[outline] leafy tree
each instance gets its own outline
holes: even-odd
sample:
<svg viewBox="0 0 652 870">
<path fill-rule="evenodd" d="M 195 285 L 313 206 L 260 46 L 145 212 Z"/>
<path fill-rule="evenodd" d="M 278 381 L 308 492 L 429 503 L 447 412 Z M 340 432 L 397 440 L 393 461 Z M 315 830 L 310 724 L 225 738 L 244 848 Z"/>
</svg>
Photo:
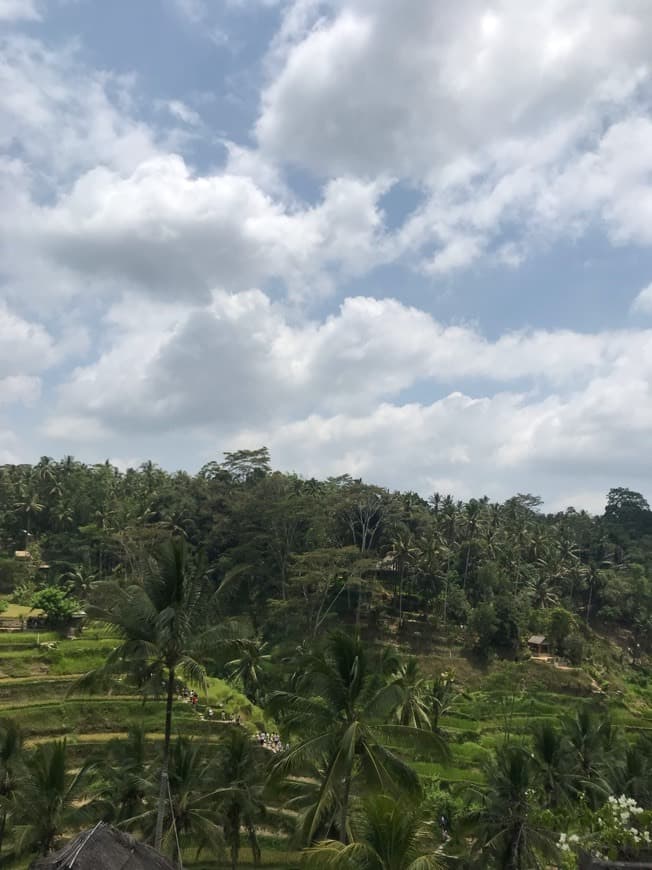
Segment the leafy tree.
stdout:
<svg viewBox="0 0 652 870">
<path fill-rule="evenodd" d="M 260 703 L 265 689 L 266 677 L 269 668 L 271 657 L 268 644 L 251 641 L 243 641 L 238 656 L 227 663 L 225 669 L 231 680 L 235 680 L 241 684 L 244 692 L 249 701 L 254 704 Z"/>
<path fill-rule="evenodd" d="M 16 722 L 10 719 L 0 721 L 0 855 L 2 851 L 10 819 L 14 816 L 19 808 L 17 804 L 17 796 L 19 787 L 24 775 L 24 764 L 23 741 L 20 729 Z"/>
<path fill-rule="evenodd" d="M 162 843 L 165 808 L 168 797 L 168 770 L 174 696 L 177 679 L 182 678 L 203 688 L 207 671 L 196 655 L 205 653 L 205 635 L 201 636 L 207 604 L 205 574 L 191 569 L 184 538 L 173 538 L 158 553 L 156 569 L 147 573 L 142 582 L 123 587 L 111 581 L 96 586 L 96 603 L 89 608 L 90 615 L 108 625 L 122 637 L 122 642 L 111 652 L 102 668 L 88 675 L 80 685 L 91 688 L 103 678 L 125 673 L 132 677 L 143 690 L 157 692 L 164 683 L 166 696 L 164 736 L 155 842 L 158 849 Z"/>
<path fill-rule="evenodd" d="M 320 786 L 314 805 L 305 820 L 304 835 L 310 843 L 319 831 L 334 826 L 342 843 L 349 841 L 349 808 L 352 788 L 359 779 L 371 786 L 391 793 L 401 789 L 414 793 L 420 791 L 417 774 L 387 745 L 405 740 L 445 758 L 446 748 L 443 740 L 432 732 L 417 727 L 388 723 L 395 704 L 395 686 L 385 684 L 373 671 L 365 648 L 358 638 L 335 632 L 328 638 L 324 652 L 307 656 L 294 691 L 277 691 L 270 696 L 271 711 L 282 717 L 287 727 L 302 734 L 302 739 L 274 761 L 273 770 L 276 776 L 287 775 L 310 766 L 319 770 Z"/>
<path fill-rule="evenodd" d="M 267 768 L 264 749 L 253 742 L 245 731 L 234 727 L 218 748 L 215 771 L 215 780 L 217 787 L 212 796 L 219 808 L 224 839 L 230 853 L 232 869 L 236 869 L 241 843 L 241 828 L 245 829 L 256 867 L 260 863 L 261 853 L 256 827 L 267 816 L 264 796 Z"/>
<path fill-rule="evenodd" d="M 444 865 L 440 848 L 433 835 L 432 824 L 418 808 L 386 795 L 377 795 L 366 800 L 359 813 L 355 814 L 352 824 L 352 841 L 348 845 L 334 840 L 322 841 L 303 853 L 302 865 L 311 870 L 330 868 L 334 870 L 417 870 L 440 870 Z"/>
<path fill-rule="evenodd" d="M 24 823 L 18 830 L 18 852 L 26 851 L 46 855 L 53 850 L 63 832 L 81 825 L 88 816 L 86 807 L 80 801 L 84 794 L 89 766 L 85 765 L 73 772 L 67 767 L 67 745 L 65 740 L 40 743 L 27 759 L 26 774 L 19 789 L 18 801 L 23 810 Z"/>
<path fill-rule="evenodd" d="M 56 623 L 61 623 L 67 620 L 76 612 L 80 610 L 82 604 L 76 599 L 68 595 L 65 589 L 55 586 L 48 586 L 34 593 L 31 602 L 33 608 L 43 610 L 46 614 L 49 620 Z"/>
<path fill-rule="evenodd" d="M 143 812 L 146 799 L 151 793 L 150 765 L 147 763 L 145 733 L 141 727 L 134 727 L 129 730 L 126 739 L 112 740 L 103 752 L 95 767 L 98 773 L 93 789 L 93 812 L 104 820 L 118 825 L 139 815 Z"/>
<path fill-rule="evenodd" d="M 535 777 L 529 753 L 522 746 L 506 745 L 498 750 L 495 758 L 486 771 L 487 786 L 474 788 L 472 794 L 479 805 L 467 816 L 467 827 L 474 836 L 476 849 L 483 857 L 484 866 L 494 867 L 498 870 L 528 870 L 546 865 L 542 859 L 555 854 L 554 842 L 551 834 L 542 826 L 537 817 L 537 807 L 533 802 Z"/>
</svg>

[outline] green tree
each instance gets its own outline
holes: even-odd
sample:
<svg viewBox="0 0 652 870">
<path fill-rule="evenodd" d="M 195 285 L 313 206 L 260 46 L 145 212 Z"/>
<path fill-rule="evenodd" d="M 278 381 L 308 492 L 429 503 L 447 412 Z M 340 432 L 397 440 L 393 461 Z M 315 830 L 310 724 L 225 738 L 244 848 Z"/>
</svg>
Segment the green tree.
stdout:
<svg viewBox="0 0 652 870">
<path fill-rule="evenodd" d="M 206 651 L 206 634 L 200 631 L 204 627 L 207 602 L 205 575 L 203 571 L 192 571 L 184 538 L 173 538 L 158 552 L 155 570 L 148 572 L 142 581 L 123 587 L 114 581 L 97 584 L 95 603 L 89 609 L 90 615 L 106 624 L 122 638 L 122 642 L 110 653 L 105 663 L 98 671 L 92 672 L 78 685 L 92 688 L 113 675 L 126 674 L 135 680 L 142 690 L 158 692 L 163 682 L 166 695 L 164 736 L 155 840 L 156 847 L 161 848 L 165 807 L 168 797 L 168 770 L 174 696 L 177 680 L 182 678 L 195 685 L 205 688 L 206 670 L 197 657 Z"/>
<path fill-rule="evenodd" d="M 226 663 L 225 670 L 231 680 L 235 680 L 241 684 L 244 692 L 249 701 L 254 704 L 260 703 L 265 689 L 267 675 L 271 660 L 268 644 L 254 641 L 243 641 L 237 657 Z"/>
<path fill-rule="evenodd" d="M 333 840 L 326 840 L 305 851 L 303 855 L 302 865 L 310 870 L 325 870 L 329 868 L 337 870 L 438 870 L 443 866 L 441 851 L 433 835 L 432 824 L 418 808 L 386 795 L 378 795 L 365 800 L 361 813 L 355 814 L 352 824 L 352 841 L 349 845 Z"/>
<path fill-rule="evenodd" d="M 311 765 L 319 771 L 320 785 L 314 805 L 305 818 L 304 833 L 309 843 L 321 829 L 334 826 L 342 843 L 349 841 L 349 809 L 352 787 L 359 778 L 369 785 L 391 793 L 401 789 L 414 793 L 419 791 L 418 775 L 388 746 L 407 741 L 444 758 L 447 754 L 445 743 L 438 735 L 424 729 L 389 722 L 396 703 L 395 687 L 384 682 L 372 669 L 365 647 L 358 638 L 342 633 L 329 635 L 324 652 L 307 656 L 295 691 L 277 691 L 270 696 L 271 710 L 282 717 L 287 727 L 300 733 L 302 739 L 274 761 L 273 769 L 276 776 L 290 774 Z"/>
<path fill-rule="evenodd" d="M 48 742 L 38 745 L 27 761 L 26 775 L 21 785 L 18 797 L 26 823 L 19 829 L 17 840 L 19 853 L 25 851 L 46 855 L 56 846 L 59 837 L 64 831 L 78 827 L 88 816 L 82 800 L 90 765 L 84 765 L 76 771 L 69 770 L 67 764 L 67 745 L 65 740 Z"/>
<path fill-rule="evenodd" d="M 526 870 L 547 866 L 541 858 L 555 855 L 553 836 L 538 822 L 536 805 L 533 801 L 535 790 L 535 778 L 529 753 L 521 746 L 505 745 L 498 750 L 495 758 L 486 771 L 486 786 L 473 788 L 472 793 L 478 805 L 467 817 L 467 826 L 475 840 L 475 848 L 482 856 L 483 866 L 490 866 L 500 870 Z"/>
<path fill-rule="evenodd" d="M 145 733 L 142 727 L 134 727 L 129 730 L 126 739 L 114 740 L 104 749 L 96 767 L 98 774 L 93 787 L 93 813 L 99 815 L 103 820 L 119 825 L 143 812 L 146 799 L 151 793 L 150 765 L 147 763 Z"/>
<path fill-rule="evenodd" d="M 19 786 L 24 776 L 24 762 L 22 734 L 16 722 L 10 719 L 0 721 L 0 854 L 2 853 L 9 822 L 18 809 L 16 800 Z"/>
<path fill-rule="evenodd" d="M 215 769 L 215 780 L 217 787 L 211 796 L 217 803 L 222 821 L 223 836 L 230 853 L 231 867 L 236 870 L 241 844 L 241 828 L 245 829 L 255 865 L 260 864 L 261 852 L 257 834 L 257 826 L 266 816 L 264 793 L 267 771 L 266 751 L 252 740 L 247 732 L 234 727 L 218 747 Z"/>
<path fill-rule="evenodd" d="M 80 609 L 81 605 L 79 601 L 73 597 L 68 595 L 65 589 L 55 586 L 48 586 L 35 593 L 32 597 L 31 603 L 33 608 L 43 610 L 46 614 L 49 620 L 56 623 L 60 623 L 64 622 Z"/>
</svg>

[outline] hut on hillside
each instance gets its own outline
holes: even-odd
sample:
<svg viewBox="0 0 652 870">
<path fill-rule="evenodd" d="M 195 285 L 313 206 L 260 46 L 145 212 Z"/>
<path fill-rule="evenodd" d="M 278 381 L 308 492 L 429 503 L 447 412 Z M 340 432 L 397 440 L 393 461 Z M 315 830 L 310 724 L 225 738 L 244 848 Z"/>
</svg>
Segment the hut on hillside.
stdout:
<svg viewBox="0 0 652 870">
<path fill-rule="evenodd" d="M 549 653 L 550 649 L 550 645 L 547 639 L 544 635 L 533 635 L 528 640 L 528 646 L 531 652 L 538 655 Z"/>
<path fill-rule="evenodd" d="M 101 821 L 93 828 L 85 831 L 59 851 L 32 863 L 30 870 L 117 870 L 175 870 L 174 865 L 151 847 L 137 841 L 129 835 Z"/>
</svg>

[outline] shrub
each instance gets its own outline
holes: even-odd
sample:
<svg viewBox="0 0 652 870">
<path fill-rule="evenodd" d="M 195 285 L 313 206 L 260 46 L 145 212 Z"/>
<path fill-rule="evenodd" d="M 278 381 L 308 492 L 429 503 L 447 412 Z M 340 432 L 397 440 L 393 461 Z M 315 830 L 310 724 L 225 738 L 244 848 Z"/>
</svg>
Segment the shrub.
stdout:
<svg viewBox="0 0 652 870">
<path fill-rule="evenodd" d="M 62 622 L 70 618 L 80 607 L 80 603 L 74 598 L 68 596 L 64 590 L 59 587 L 53 586 L 48 586 L 34 594 L 31 601 L 32 607 L 40 609 L 44 611 L 50 620 L 57 622 Z"/>
</svg>

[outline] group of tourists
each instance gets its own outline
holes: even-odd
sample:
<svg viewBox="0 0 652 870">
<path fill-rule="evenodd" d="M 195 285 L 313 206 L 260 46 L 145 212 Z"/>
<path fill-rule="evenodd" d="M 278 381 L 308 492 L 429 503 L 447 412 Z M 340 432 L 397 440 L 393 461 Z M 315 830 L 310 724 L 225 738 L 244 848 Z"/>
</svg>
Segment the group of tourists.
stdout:
<svg viewBox="0 0 652 870">
<path fill-rule="evenodd" d="M 262 731 L 257 733 L 255 738 L 259 745 L 276 753 L 290 748 L 288 744 L 283 745 L 279 733 L 271 733 L 264 731 Z"/>
</svg>

